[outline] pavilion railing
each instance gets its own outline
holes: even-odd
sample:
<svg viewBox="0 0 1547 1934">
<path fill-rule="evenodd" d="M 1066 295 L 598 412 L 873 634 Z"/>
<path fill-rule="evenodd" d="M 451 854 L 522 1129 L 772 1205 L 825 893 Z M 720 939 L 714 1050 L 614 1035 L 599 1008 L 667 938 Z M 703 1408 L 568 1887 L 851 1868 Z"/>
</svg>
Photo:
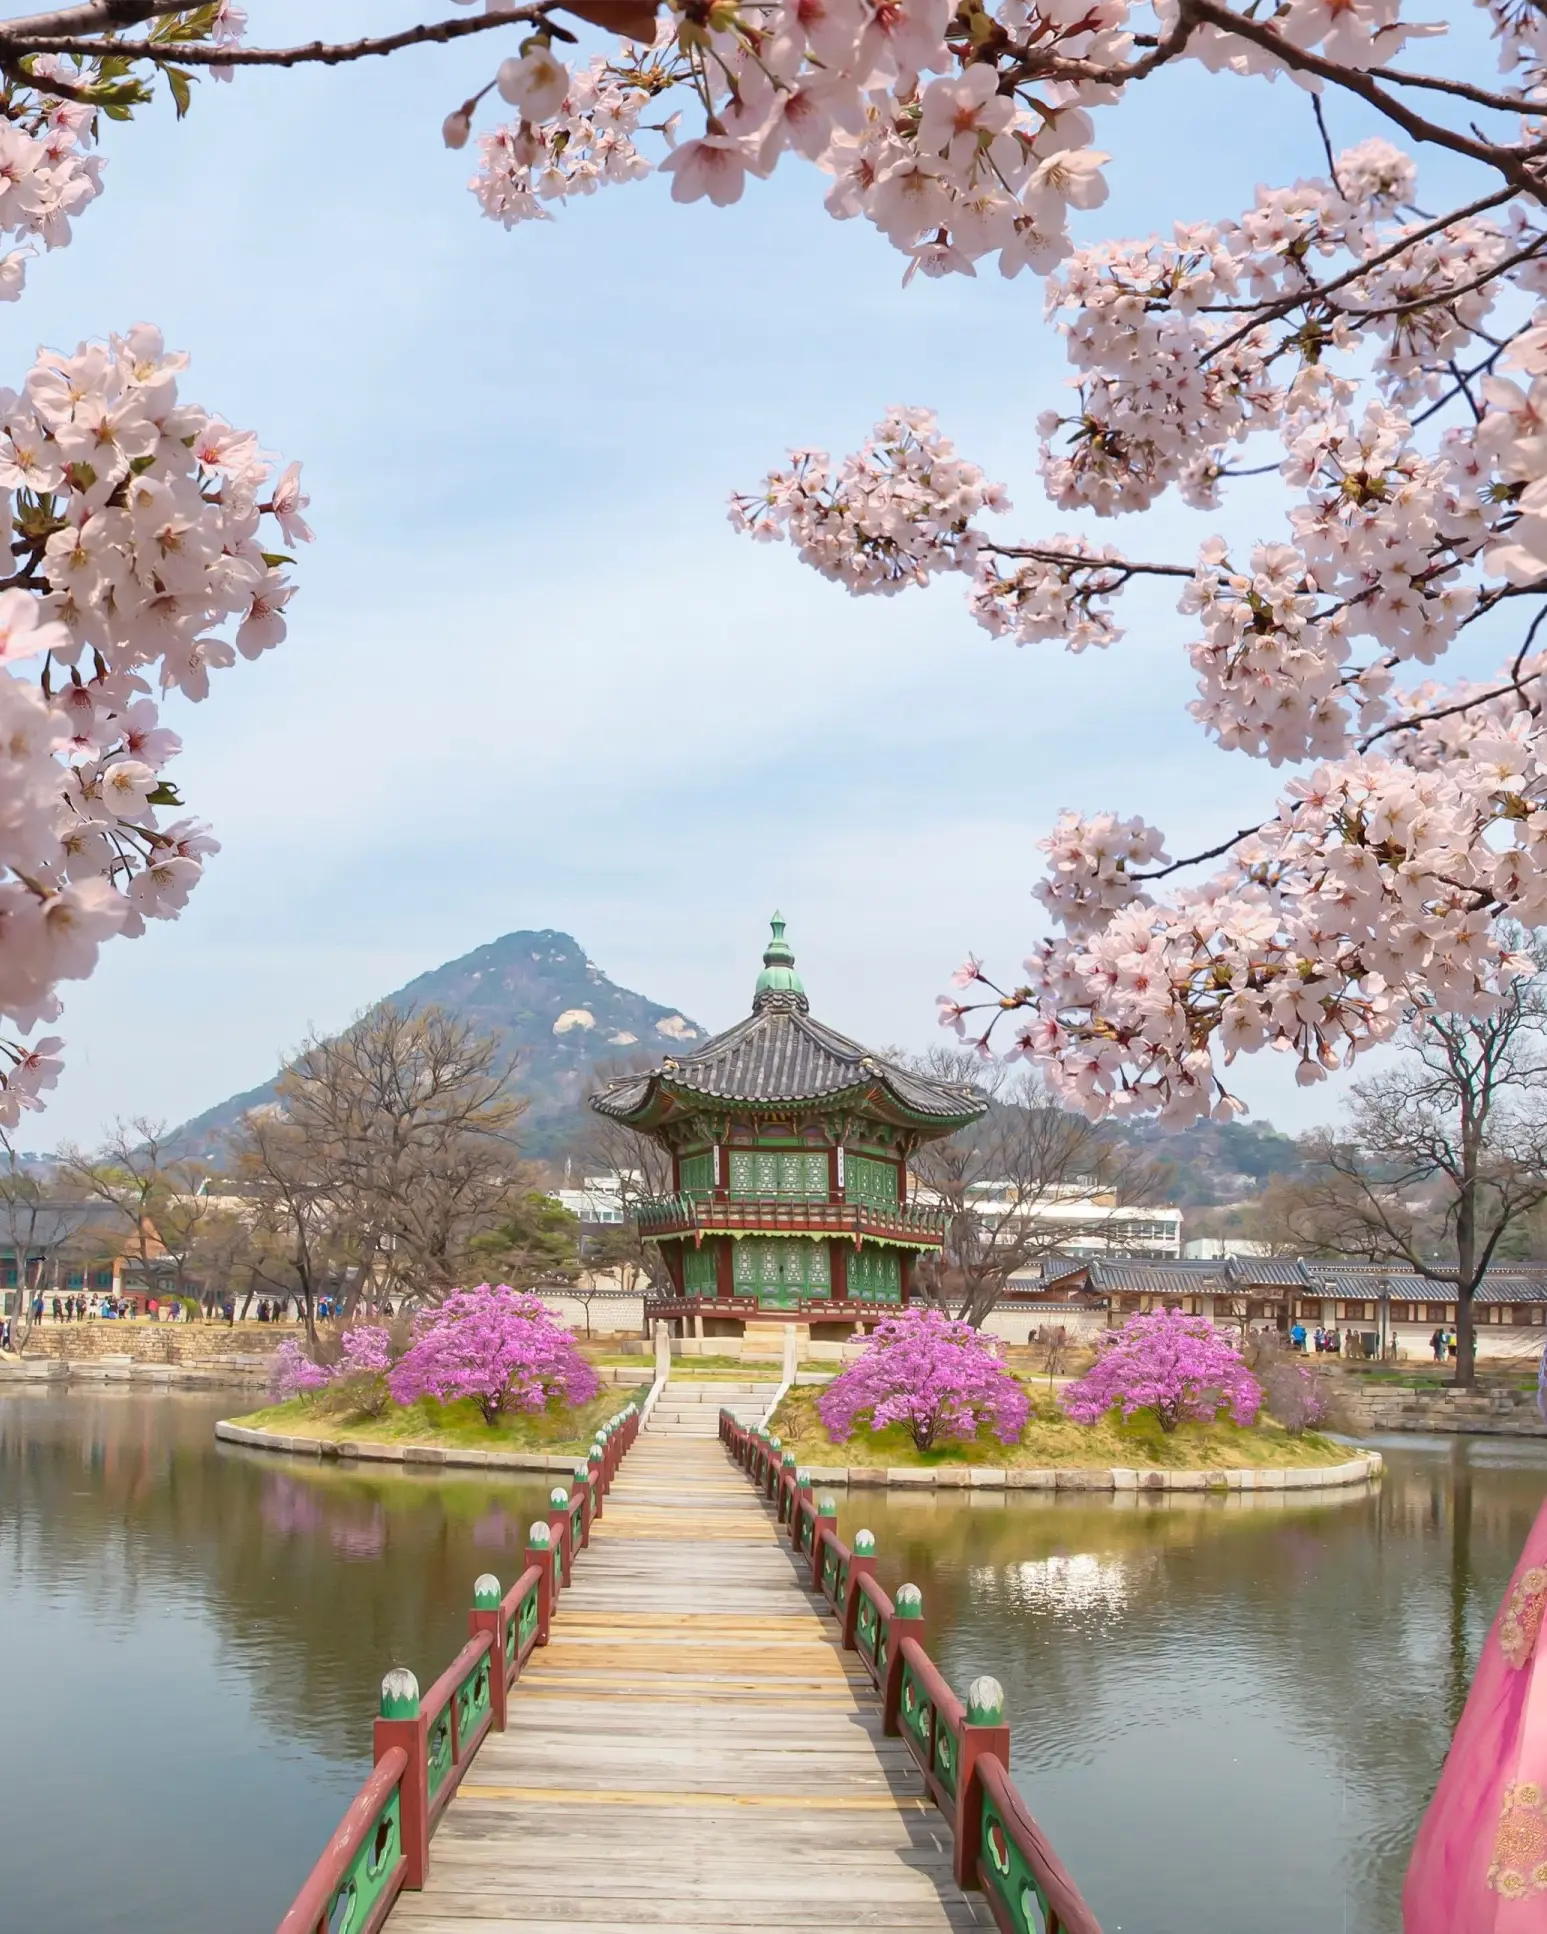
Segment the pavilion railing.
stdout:
<svg viewBox="0 0 1547 1934">
<path fill-rule="evenodd" d="M 772 1508 L 805 1566 L 811 1588 L 838 1618 L 844 1647 L 857 1653 L 881 1699 L 883 1732 L 902 1738 L 936 1807 L 951 1825 L 954 1875 L 961 1888 L 983 1892 L 1000 1934 L 1101 1934 L 1099 1924 L 1016 1790 L 1009 1773 L 1009 1737 L 1001 1687 L 993 1678 L 979 1678 L 969 1687 L 965 1704 L 955 1694 L 925 1649 L 922 1593 L 905 1583 L 893 1599 L 876 1583 L 874 1536 L 857 1531 L 852 1549 L 837 1538 L 835 1501 L 813 1498 L 810 1477 L 765 1427 L 745 1427 L 727 1410 L 720 1411 L 720 1440 Z"/>
<path fill-rule="evenodd" d="M 547 1644 L 553 1615 L 578 1553 L 586 1547 L 622 1458 L 638 1437 L 642 1404 L 632 1400 L 598 1431 L 585 1462 L 577 1464 L 571 1484 L 551 1490 L 549 1513 L 529 1527 L 525 1567 L 507 1592 L 492 1573 L 476 1580 L 467 1643 L 423 1696 L 413 1673 L 399 1667 L 385 1674 L 373 1740 L 375 1765 L 278 1928 L 278 1934 L 378 1934 L 401 1890 L 422 1888 L 429 1867 L 429 1842 L 484 1738 L 507 1725 L 509 1694 L 534 1649 Z"/>
<path fill-rule="evenodd" d="M 795 1197 L 737 1197 L 685 1192 L 641 1201 L 635 1211 L 641 1234 L 776 1230 L 890 1238 L 926 1246 L 939 1244 L 945 1235 L 946 1213 L 938 1207 L 912 1204 L 888 1208 L 857 1202 Z"/>
</svg>

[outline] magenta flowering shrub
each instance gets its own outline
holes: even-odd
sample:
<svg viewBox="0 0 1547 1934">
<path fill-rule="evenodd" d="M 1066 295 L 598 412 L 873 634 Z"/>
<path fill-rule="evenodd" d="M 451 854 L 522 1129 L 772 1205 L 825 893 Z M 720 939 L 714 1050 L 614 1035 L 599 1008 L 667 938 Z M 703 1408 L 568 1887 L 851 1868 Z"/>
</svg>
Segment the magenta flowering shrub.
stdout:
<svg viewBox="0 0 1547 1934">
<path fill-rule="evenodd" d="M 589 1401 L 600 1388 L 598 1376 L 579 1351 L 570 1333 L 557 1323 L 540 1298 L 500 1285 L 485 1284 L 456 1294 L 416 1319 L 411 1345 L 387 1376 L 392 1400 L 404 1405 L 429 1395 L 445 1401 L 472 1397 L 491 1427 L 508 1410 L 542 1410 L 555 1400 L 569 1407 Z"/>
<path fill-rule="evenodd" d="M 835 1442 L 845 1442 L 862 1421 L 874 1432 L 896 1423 L 905 1424 L 921 1453 L 946 1440 L 969 1440 L 987 1425 L 1006 1445 L 1017 1442 L 1031 1408 L 1026 1393 L 998 1359 L 993 1346 L 970 1325 L 928 1308 L 915 1308 L 878 1324 L 864 1357 L 829 1384 L 816 1405 L 823 1424 Z"/>
<path fill-rule="evenodd" d="M 1164 1310 L 1130 1317 L 1120 1330 L 1107 1332 L 1098 1343 L 1096 1360 L 1090 1370 L 1060 1393 L 1061 1408 L 1075 1422 L 1095 1424 L 1120 1404 L 1125 1420 L 1144 1410 L 1152 1410 L 1165 1431 L 1173 1431 L 1182 1420 L 1213 1421 L 1226 1409 L 1241 1426 L 1254 1422 L 1263 1402 L 1263 1390 L 1232 1343 L 1207 1319 Z"/>
<path fill-rule="evenodd" d="M 284 1401 L 297 1396 L 311 1396 L 328 1387 L 332 1380 L 332 1373 L 328 1368 L 313 1361 L 294 1338 L 286 1338 L 270 1360 L 269 1391 L 275 1401 Z"/>
<path fill-rule="evenodd" d="M 1326 1421 L 1329 1408 L 1325 1390 L 1320 1380 L 1309 1366 L 1296 1362 L 1284 1352 L 1276 1351 L 1267 1363 L 1258 1365 L 1268 1413 L 1295 1436 Z"/>
<path fill-rule="evenodd" d="M 395 1360 L 390 1330 L 381 1325 L 360 1324 L 344 1331 L 339 1339 L 339 1357 L 331 1372 L 332 1387 L 356 1412 L 377 1417 L 384 1412 L 390 1400 L 389 1373 Z"/>
</svg>

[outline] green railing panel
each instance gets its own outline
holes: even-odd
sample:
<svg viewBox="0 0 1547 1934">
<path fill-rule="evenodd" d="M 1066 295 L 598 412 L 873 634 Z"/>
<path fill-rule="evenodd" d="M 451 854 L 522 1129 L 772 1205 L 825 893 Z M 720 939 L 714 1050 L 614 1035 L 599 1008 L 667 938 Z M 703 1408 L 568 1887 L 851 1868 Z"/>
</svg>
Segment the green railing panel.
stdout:
<svg viewBox="0 0 1547 1934">
<path fill-rule="evenodd" d="M 394 1789 L 342 1878 L 329 1909 L 327 1924 L 330 1934 L 345 1934 L 364 1926 L 390 1885 L 394 1869 L 402 1854 L 399 1792 Z"/>
<path fill-rule="evenodd" d="M 920 1756 L 926 1767 L 932 1763 L 932 1709 L 927 1696 L 918 1683 L 911 1665 L 905 1660 L 902 1667 L 900 1691 L 900 1716 L 909 1733 L 920 1748 Z"/>
<path fill-rule="evenodd" d="M 451 1714 L 449 1704 L 441 1712 L 431 1726 L 427 1740 L 428 1784 L 429 1795 L 433 1798 L 452 1767 Z"/>
<path fill-rule="evenodd" d="M 838 1580 L 837 1600 L 840 1610 L 847 1602 L 850 1566 L 848 1559 L 844 1559 L 840 1566 Z"/>
<path fill-rule="evenodd" d="M 464 1752 L 472 1736 L 491 1706 L 491 1688 L 487 1657 L 479 1662 L 457 1687 L 456 1694 L 459 1739 Z"/>
<path fill-rule="evenodd" d="M 958 1759 L 957 1742 L 948 1725 L 941 1724 L 937 1713 L 935 1728 L 934 1753 L 934 1772 L 949 1795 L 954 1799 L 957 1792 L 956 1776 Z"/>
<path fill-rule="evenodd" d="M 505 1637 L 505 1661 L 507 1676 L 517 1663 L 519 1647 L 519 1607 L 518 1617 L 507 1622 Z"/>
<path fill-rule="evenodd" d="M 1017 1934 L 1047 1934 L 1050 1919 L 1048 1902 L 1030 1866 L 1010 1836 L 997 1809 L 985 1793 L 982 1816 L 981 1862 L 985 1880 L 1006 1908 Z"/>
<path fill-rule="evenodd" d="M 518 1609 L 517 1627 L 518 1633 L 518 1649 L 524 1649 L 537 1628 L 539 1616 L 539 1586 L 534 1584 L 522 1600 Z"/>
<path fill-rule="evenodd" d="M 874 1659 L 876 1651 L 877 1627 L 877 1615 L 875 1606 L 868 1596 L 861 1596 L 857 1617 L 857 1636 L 860 1648 Z"/>
<path fill-rule="evenodd" d="M 823 1552 L 822 1577 L 822 1589 L 829 1597 L 833 1596 L 835 1590 L 838 1566 L 837 1557 L 831 1546 L 826 1545 Z"/>
</svg>

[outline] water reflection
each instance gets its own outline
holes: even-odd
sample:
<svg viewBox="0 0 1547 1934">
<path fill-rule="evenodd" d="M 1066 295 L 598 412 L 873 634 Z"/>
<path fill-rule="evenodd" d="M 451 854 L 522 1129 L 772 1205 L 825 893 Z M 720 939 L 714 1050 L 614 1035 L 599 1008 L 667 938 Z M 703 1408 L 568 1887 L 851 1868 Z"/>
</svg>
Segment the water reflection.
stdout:
<svg viewBox="0 0 1547 1934">
<path fill-rule="evenodd" d="M 1489 1621 L 1547 1484 L 1547 1445 L 1403 1439 L 1386 1444 L 1390 1471 L 1380 1492 L 1223 1499 L 840 1494 L 840 1527 L 876 1530 L 883 1583 L 920 1583 L 933 1644 L 954 1685 L 989 1670 L 1006 1684 L 1016 1775 L 1113 1934 L 1396 1934 L 1398 1877 Z M 68 1934 L 268 1934 L 363 1773 L 379 1674 L 394 1661 L 435 1672 L 462 1641 L 472 1578 L 486 1569 L 511 1577 L 547 1487 L 284 1463 L 213 1442 L 217 1398 L 79 1392 L 0 1396 L 0 1656 L 5 1662 L 0 1804 L 0 1926 Z"/>
<path fill-rule="evenodd" d="M 214 1443 L 218 1398 L 82 1393 L 0 1396 L 0 1657 L 6 1661 L 5 1750 L 0 1759 L 0 1925 L 63 1934 L 208 1934 L 268 1934 L 368 1766 L 370 1723 L 382 1671 L 399 1661 L 433 1677 L 463 1641 L 473 1578 L 486 1569 L 513 1576 L 523 1527 L 545 1504 L 545 1486 L 471 1476 L 450 1480 L 287 1463 Z"/>
<path fill-rule="evenodd" d="M 959 1687 L 984 1670 L 1005 1682 L 1016 1771 L 1030 1804 L 1079 1878 L 1109 1934 L 1297 1934 L 1308 1925 L 1339 1934 L 1398 1934 L 1400 1875 L 1490 1620 L 1547 1486 L 1547 1444 L 1406 1438 L 1382 1443 L 1389 1469 L 1380 1490 L 1221 1501 L 1182 1497 L 1128 1508 L 1077 1497 L 997 1504 L 858 1493 L 839 1510 L 844 1534 L 865 1522 L 876 1532 L 883 1583 L 918 1582 L 946 1674 Z"/>
</svg>

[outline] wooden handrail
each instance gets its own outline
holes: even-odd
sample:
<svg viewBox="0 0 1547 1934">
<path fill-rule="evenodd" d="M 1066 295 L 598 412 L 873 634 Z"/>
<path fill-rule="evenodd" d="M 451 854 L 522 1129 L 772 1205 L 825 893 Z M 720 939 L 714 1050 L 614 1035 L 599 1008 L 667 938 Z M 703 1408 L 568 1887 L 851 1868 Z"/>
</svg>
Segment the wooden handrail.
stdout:
<svg viewBox="0 0 1547 1934">
<path fill-rule="evenodd" d="M 336 1900 L 362 1847 L 396 1796 L 408 1763 L 406 1754 L 396 1747 L 378 1762 L 345 1813 L 334 1834 L 281 1923 L 277 1934 L 327 1934 Z M 400 1834 L 396 1836 L 392 1867 L 365 1920 L 358 1922 L 362 1934 L 376 1934 L 403 1884 L 404 1860 Z"/>
<path fill-rule="evenodd" d="M 980 1881 L 999 1927 L 1007 1934 L 1015 1934 L 1025 1924 L 1009 1905 L 1014 1862 L 1007 1873 L 999 1869 L 990 1844 L 992 1815 L 997 1813 L 1007 1842 L 1021 1858 L 1042 1896 L 1047 1910 L 1047 1934 L 1102 1934 L 1101 1927 L 1024 1802 L 998 1756 L 984 1753 L 977 1762 L 973 1774 L 993 1812 L 982 1837 L 990 1856 L 986 1862 L 980 1849 L 977 1864 Z"/>
<path fill-rule="evenodd" d="M 857 1650 L 882 1698 L 883 1729 L 903 1736 L 934 1803 L 952 1824 L 953 1871 L 960 1886 L 983 1891 L 1001 1934 L 1021 1934 L 1029 1920 L 1020 1889 L 1029 1885 L 1039 1896 L 1048 1934 L 1102 1934 L 1098 1923 L 1014 1787 L 1008 1773 L 1009 1733 L 999 1709 L 999 1687 L 975 1719 L 940 1672 L 923 1644 L 924 1622 L 915 1597 L 905 1617 L 873 1576 L 873 1551 L 857 1557 L 838 1537 L 833 1520 L 822 1518 L 815 1500 L 782 1465 L 765 1432 L 749 1430 L 722 1409 L 719 1437 L 759 1491 L 767 1494 L 770 1469 L 779 1472 L 773 1488 L 777 1521 L 788 1530 L 792 1550 L 809 1558 L 811 1590 L 839 1615 L 844 1647 Z M 848 1562 L 847 1590 L 839 1594 L 836 1585 L 843 1563 Z M 833 1554 L 834 1591 L 827 1590 L 829 1551 Z M 916 1692 L 914 1711 L 906 1709 L 909 1686 Z M 927 1718 L 917 1718 L 920 1698 Z"/>
<path fill-rule="evenodd" d="M 542 1621 L 524 1646 L 518 1638 L 522 1600 L 554 1578 L 556 1547 L 549 1547 L 540 1563 L 529 1563 L 496 1606 L 485 1599 L 469 1616 L 476 1629 L 431 1687 L 400 1715 L 376 1720 L 376 1765 L 282 1922 L 278 1934 L 326 1934 L 342 1888 L 357 1878 L 352 1869 L 372 1827 L 381 1826 L 390 1807 L 395 1852 L 389 1872 L 369 1861 L 357 1877 L 369 1890 L 355 1895 L 365 1912 L 348 1918 L 349 1934 L 377 1934 L 402 1887 L 423 1887 L 429 1839 L 490 1727 L 505 1720 L 502 1691 L 514 1682 L 534 1645 L 547 1642 Z M 632 1398 L 607 1426 L 606 1447 L 586 1484 L 586 1498 L 596 1517 L 621 1460 L 638 1438 L 640 1407 Z M 449 1728 L 450 1762 L 433 1794 L 428 1791 L 428 1753 L 442 1717 Z M 458 1698 L 482 1666 L 488 1671 L 489 1697 L 465 1727 Z M 563 1517 L 564 1535 L 572 1544 L 578 1527 L 582 1550 L 586 1543 L 587 1511 L 574 1512 L 574 1499 Z M 506 1633 L 518 1632 L 513 1662 L 506 1645 Z"/>
<path fill-rule="evenodd" d="M 466 1642 L 451 1663 L 421 1698 L 421 1709 L 428 1724 L 432 1724 L 446 1706 L 454 1693 L 464 1680 L 470 1667 L 490 1649 L 491 1641 L 489 1633 L 481 1633 Z"/>
</svg>

